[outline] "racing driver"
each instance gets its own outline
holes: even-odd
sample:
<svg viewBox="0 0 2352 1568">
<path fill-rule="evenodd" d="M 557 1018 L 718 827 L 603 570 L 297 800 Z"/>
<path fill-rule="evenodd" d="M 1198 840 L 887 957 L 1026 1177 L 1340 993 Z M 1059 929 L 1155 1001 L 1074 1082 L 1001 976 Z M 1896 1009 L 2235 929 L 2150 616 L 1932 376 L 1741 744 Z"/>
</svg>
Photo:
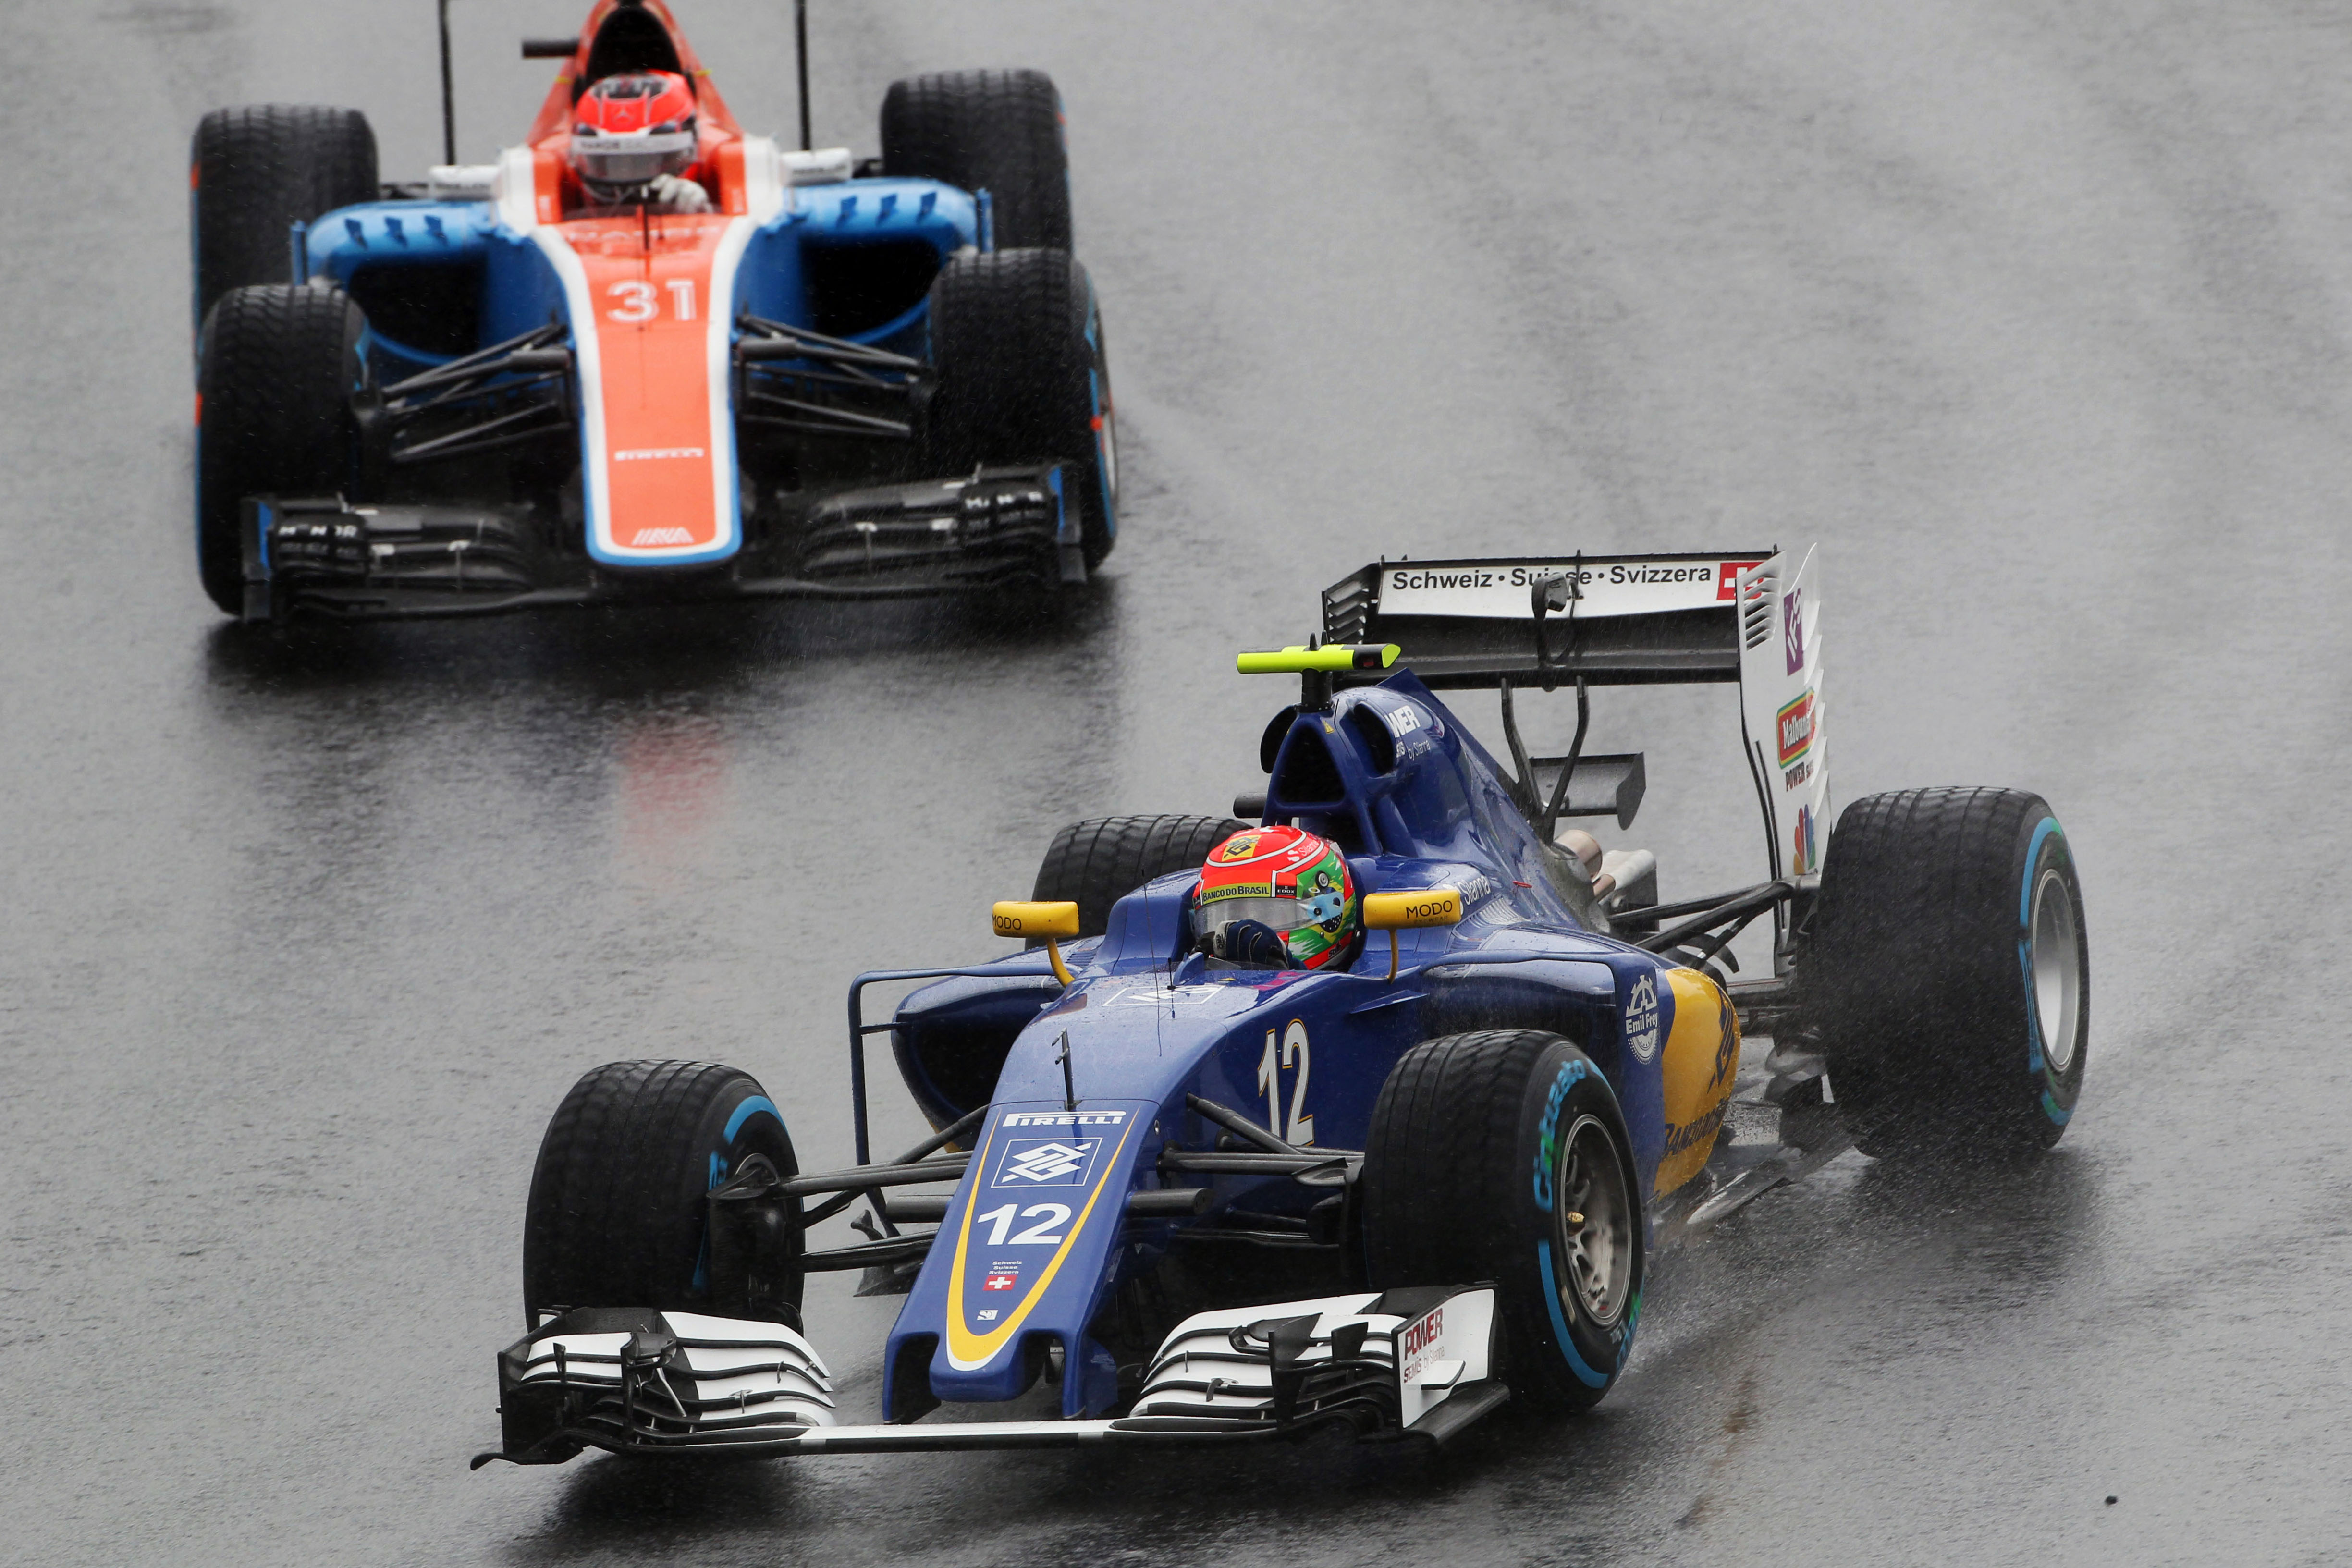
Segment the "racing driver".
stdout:
<svg viewBox="0 0 2352 1568">
<path fill-rule="evenodd" d="M 655 70 L 612 75 L 597 81 L 577 100 L 567 155 L 594 209 L 635 208 L 677 214 L 710 212 L 710 198 L 700 184 L 687 176 L 698 153 L 697 103 L 686 78 L 672 72 Z"/>
<path fill-rule="evenodd" d="M 1347 859 L 1329 840 L 1286 825 L 1235 832 L 1211 852 L 1202 868 L 1193 913 L 1199 948 L 1213 964 L 1270 970 L 1337 970 L 1345 969 L 1361 949 L 1363 931 L 1360 905 Z"/>
</svg>

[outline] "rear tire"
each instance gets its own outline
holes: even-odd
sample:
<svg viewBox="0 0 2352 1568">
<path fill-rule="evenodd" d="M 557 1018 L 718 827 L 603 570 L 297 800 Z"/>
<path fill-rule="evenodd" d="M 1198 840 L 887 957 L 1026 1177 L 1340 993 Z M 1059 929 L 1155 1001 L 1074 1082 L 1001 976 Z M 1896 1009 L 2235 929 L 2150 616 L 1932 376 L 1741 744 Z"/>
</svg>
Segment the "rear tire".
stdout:
<svg viewBox="0 0 2352 1568">
<path fill-rule="evenodd" d="M 958 257 L 942 268 L 929 292 L 930 357 L 939 379 L 928 416 L 933 470 L 952 476 L 983 467 L 1058 461 L 1064 467 L 1064 505 L 1075 507 L 1082 522 L 1085 562 L 1090 570 L 1108 555 L 1116 538 L 1117 443 L 1106 343 L 1091 282 L 1083 266 L 1061 250 L 1022 249 Z"/>
<path fill-rule="evenodd" d="M 1230 818 L 1172 815 L 1117 816 L 1082 821 L 1062 829 L 1053 840 L 1040 867 L 1032 897 L 1036 900 L 1074 901 L 1080 905 L 1079 935 L 1103 935 L 1112 906 L 1122 897 L 1160 876 L 1202 866 L 1211 851 L 1231 835 L 1253 826 Z"/>
<path fill-rule="evenodd" d="M 312 105 L 266 104 L 220 110 L 205 114 L 192 140 L 191 200 L 194 267 L 194 319 L 199 327 L 212 306 L 229 290 L 248 285 L 293 283 L 290 226 L 341 206 L 379 199 L 376 142 L 364 115 L 351 110 Z"/>
<path fill-rule="evenodd" d="M 706 1197 L 754 1153 L 764 1156 L 786 1180 L 798 1173 L 792 1142 L 780 1114 L 756 1080 L 739 1069 L 706 1063 L 635 1061 L 609 1064 L 583 1075 L 562 1102 L 543 1137 L 530 1190 L 524 1243 L 524 1289 L 527 1323 L 555 1308 L 614 1307 L 711 1311 L 714 1299 L 708 1266 Z M 798 1309 L 803 1279 L 796 1272 L 783 1282 L 782 1298 Z M 796 1237 L 801 1205 L 791 1199 L 788 1213 Z"/>
<path fill-rule="evenodd" d="M 2040 796 L 2010 789 L 1948 788 L 1886 793 L 1853 803 L 1841 816 L 1824 862 L 1820 904 L 1799 971 L 1806 1009 L 1821 1032 L 1834 1097 L 1860 1147 L 1872 1155 L 1935 1152 L 2005 1156 L 2043 1151 L 2061 1138 L 2078 1100 L 2087 1060 L 2088 956 L 2081 890 L 2063 830 Z"/>
<path fill-rule="evenodd" d="M 1375 1104 L 1358 1192 L 1367 1284 L 1371 1289 L 1491 1282 L 1496 1289 L 1512 1394 L 1542 1410 L 1566 1413 L 1589 1408 L 1606 1394 L 1630 1354 L 1641 1307 L 1646 1233 L 1630 1136 L 1615 1095 L 1593 1061 L 1567 1038 L 1538 1030 L 1501 1030 L 1444 1037 L 1417 1045 L 1392 1068 Z"/>
<path fill-rule="evenodd" d="M 1071 202 L 1060 96 L 1049 76 L 1034 69 L 942 72 L 898 80 L 887 89 L 881 114 L 882 166 L 889 175 L 934 179 L 973 194 L 989 191 L 995 248 L 1041 247 L 1068 251 L 1072 246 Z"/>
<path fill-rule="evenodd" d="M 318 497 L 349 493 L 357 455 L 349 399 L 364 376 L 358 348 L 365 319 L 346 295 L 328 288 L 271 285 L 238 289 L 224 296 L 206 321 L 200 355 L 196 527 L 199 573 L 206 593 L 223 612 L 236 616 L 243 609 L 242 501 L 253 495 Z"/>
</svg>

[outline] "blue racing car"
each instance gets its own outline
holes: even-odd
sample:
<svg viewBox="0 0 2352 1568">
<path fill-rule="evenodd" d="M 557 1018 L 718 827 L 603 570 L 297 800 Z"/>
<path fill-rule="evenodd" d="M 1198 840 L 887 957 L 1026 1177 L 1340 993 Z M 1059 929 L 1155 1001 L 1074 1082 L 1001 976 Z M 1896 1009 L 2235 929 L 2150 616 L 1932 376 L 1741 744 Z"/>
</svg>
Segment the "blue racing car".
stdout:
<svg viewBox="0 0 2352 1568">
<path fill-rule="evenodd" d="M 1259 751 L 1267 783 L 1231 817 L 1110 818 L 1058 836 L 1029 899 L 997 905 L 994 929 L 1027 945 L 996 962 L 858 975 L 848 1004 L 856 1166 L 803 1173 L 776 1106 L 747 1073 L 711 1064 L 626 1061 L 588 1072 L 555 1112 L 531 1184 L 523 1247 L 527 1334 L 499 1356 L 503 1445 L 477 1461 L 558 1462 L 582 1451 L 755 1453 L 1261 1440 L 1335 1426 L 1363 1438 L 1443 1440 L 1505 1401 L 1574 1412 L 1605 1396 L 1635 1343 L 1646 1266 L 1661 1248 L 1853 1144 L 1876 1156 L 2007 1160 L 2054 1143 L 2074 1110 L 2087 1059 L 2087 945 L 2067 836 L 2037 795 L 2001 789 L 1915 789 L 1855 801 L 1820 844 L 1827 786 L 1814 558 L 1763 552 L 1381 563 L 1327 590 L 1319 637 L 1241 660 L 1242 670 L 1297 675 L 1300 699 L 1272 716 Z M 1742 889 L 1662 904 L 1654 854 L 1601 846 L 1575 819 L 1633 824 L 1647 777 L 1642 753 L 1586 751 L 1595 687 L 1732 685 L 1766 832 L 1766 878 Z M 905 1301 L 882 1349 L 882 1408 L 846 1418 L 799 1304 L 807 1274 L 844 1268 Z M 881 1034 L 935 1133 L 893 1161 L 870 1158 L 865 1043 Z M 1528 690 L 1574 694 L 1576 737 L 1565 757 L 1529 757 L 1513 706 Z M 1004 1407 L 1043 1379 L 1057 1386 L 1060 1419 L 923 1419 L 943 1404 Z M 1495 690 L 1507 765 L 1476 740 L 1441 691 Z M 1769 917 L 1770 973 L 1734 979 L 1732 938 Z M 866 986 L 923 980 L 885 1023 L 864 1020 Z M 814 1247 L 814 1227 L 855 1207 L 863 1242 Z M 1743 1073 L 1743 1035 L 1771 1037 L 1770 1052 Z"/>
</svg>

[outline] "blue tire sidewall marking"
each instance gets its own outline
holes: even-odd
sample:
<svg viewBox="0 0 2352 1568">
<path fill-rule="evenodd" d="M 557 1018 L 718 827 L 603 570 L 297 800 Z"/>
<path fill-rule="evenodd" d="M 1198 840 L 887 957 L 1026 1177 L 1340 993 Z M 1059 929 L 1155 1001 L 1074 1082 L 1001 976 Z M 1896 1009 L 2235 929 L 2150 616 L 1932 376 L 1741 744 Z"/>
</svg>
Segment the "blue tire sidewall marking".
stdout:
<svg viewBox="0 0 2352 1568">
<path fill-rule="evenodd" d="M 1579 1350 L 1560 1303 L 1560 1292 L 1548 1236 L 1538 1238 L 1536 1249 L 1541 1291 L 1556 1342 L 1574 1375 L 1589 1388 L 1603 1389 L 1630 1356 L 1640 1309 L 1640 1290 L 1635 1291 L 1618 1331 L 1609 1335 L 1616 1343 L 1616 1365 L 1608 1373 L 1596 1371 Z M 1605 1079 L 1587 1057 L 1578 1054 L 1562 1062 L 1547 1091 L 1544 1109 L 1537 1128 L 1538 1143 L 1529 1193 L 1538 1209 L 1546 1215 L 1552 1213 L 1556 1181 L 1552 1168 L 1559 1119 L 1568 1095 L 1577 1083 L 1589 1079 L 1615 1098 Z M 1629 1178 L 1628 1192 L 1635 1190 Z"/>
<path fill-rule="evenodd" d="M 1607 1386 L 1611 1375 L 1594 1371 L 1579 1352 L 1560 1306 L 1549 1238 L 1541 1238 L 1537 1243 L 1537 1258 L 1543 1293 L 1556 1341 L 1574 1374 L 1589 1387 L 1599 1389 Z"/>
<path fill-rule="evenodd" d="M 715 1190 L 726 1182 L 732 1163 L 729 1153 L 745 1122 L 755 1115 L 763 1113 L 775 1120 L 781 1129 L 785 1125 L 778 1109 L 765 1095 L 753 1095 L 740 1102 L 731 1113 L 721 1136 L 726 1149 L 709 1152 L 706 1190 Z M 706 1232 L 698 1255 L 692 1284 L 697 1292 L 707 1289 L 709 1239 Z"/>
<path fill-rule="evenodd" d="M 764 1112 L 776 1120 L 781 1127 L 784 1121 L 774 1103 L 762 1094 L 747 1098 L 737 1106 L 727 1123 L 724 1135 L 725 1141 L 730 1144 L 734 1142 L 743 1124 L 752 1115 Z"/>
<path fill-rule="evenodd" d="M 2054 836 L 2071 858 L 2071 850 L 2062 826 L 2053 816 L 2045 816 L 2038 823 L 2030 840 L 2021 893 L 2018 952 L 2024 990 L 2028 1025 L 2029 1072 L 2044 1079 L 2040 1098 L 2041 1110 L 2055 1124 L 2063 1126 L 2071 1120 L 2072 1109 L 2059 1105 L 2048 1086 L 2048 1075 L 2031 951 L 2032 906 L 2040 859 L 2045 840 Z"/>
</svg>

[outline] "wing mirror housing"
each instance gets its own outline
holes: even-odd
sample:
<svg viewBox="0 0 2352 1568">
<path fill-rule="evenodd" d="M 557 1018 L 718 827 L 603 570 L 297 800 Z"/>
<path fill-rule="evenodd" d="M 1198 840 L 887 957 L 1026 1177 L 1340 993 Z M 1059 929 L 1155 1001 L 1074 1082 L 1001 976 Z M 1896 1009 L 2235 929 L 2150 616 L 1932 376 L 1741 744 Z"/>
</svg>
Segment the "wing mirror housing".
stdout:
<svg viewBox="0 0 2352 1568">
<path fill-rule="evenodd" d="M 1058 941 L 1079 936 L 1079 905 L 1074 901 L 1000 900 L 992 907 L 992 926 L 997 936 L 1025 940 L 1043 938 L 1054 973 L 1066 987 L 1075 982 L 1059 951 Z"/>
<path fill-rule="evenodd" d="M 1387 931 L 1391 937 L 1391 964 L 1387 978 L 1393 981 L 1399 970 L 1397 931 L 1456 925 L 1464 916 L 1460 890 L 1449 888 L 1370 893 L 1362 900 L 1363 921 L 1368 931 Z"/>
</svg>

